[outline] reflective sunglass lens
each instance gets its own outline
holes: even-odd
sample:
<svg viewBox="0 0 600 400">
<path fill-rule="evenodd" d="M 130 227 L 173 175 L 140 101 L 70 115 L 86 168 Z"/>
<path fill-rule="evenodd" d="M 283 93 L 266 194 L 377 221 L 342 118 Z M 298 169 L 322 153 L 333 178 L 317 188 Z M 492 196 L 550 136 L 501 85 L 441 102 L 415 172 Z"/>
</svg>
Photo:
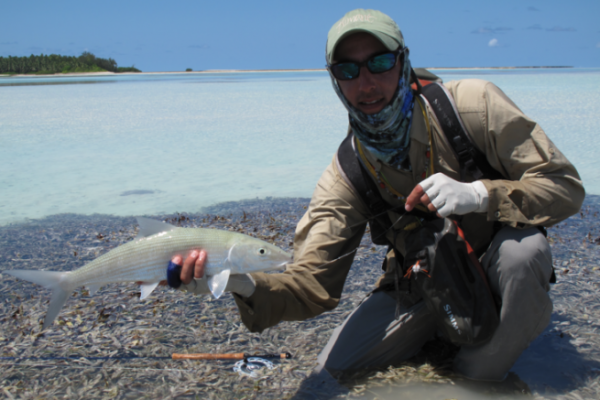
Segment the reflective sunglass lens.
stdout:
<svg viewBox="0 0 600 400">
<path fill-rule="evenodd" d="M 382 54 L 373 57 L 365 62 L 358 63 L 352 62 L 345 62 L 333 65 L 330 68 L 335 78 L 339 80 L 351 80 L 357 78 L 360 73 L 360 68 L 364 65 L 366 65 L 369 71 L 374 74 L 382 73 L 390 70 L 394 67 L 396 62 L 397 52 L 392 52 L 388 53 Z"/>
<path fill-rule="evenodd" d="M 332 67 L 332 71 L 334 75 L 337 79 L 344 80 L 349 80 L 353 79 L 358 76 L 359 68 L 357 64 L 353 63 L 343 63 L 341 64 L 337 64 Z"/>
<path fill-rule="evenodd" d="M 394 67 L 396 59 L 396 55 L 392 53 L 387 53 L 374 57 L 368 61 L 367 65 L 370 72 L 375 73 L 380 73 L 388 71 Z"/>
</svg>

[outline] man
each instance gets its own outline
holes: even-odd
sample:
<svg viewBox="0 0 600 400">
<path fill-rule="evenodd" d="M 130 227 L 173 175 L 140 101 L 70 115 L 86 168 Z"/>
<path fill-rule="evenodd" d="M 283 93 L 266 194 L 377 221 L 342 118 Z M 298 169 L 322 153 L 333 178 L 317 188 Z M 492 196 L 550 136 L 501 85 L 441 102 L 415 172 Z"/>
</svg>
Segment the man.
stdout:
<svg viewBox="0 0 600 400">
<path fill-rule="evenodd" d="M 460 183 L 459 164 L 426 100 L 411 89 L 411 65 L 401 32 L 388 16 L 377 11 L 358 9 L 350 12 L 334 25 L 328 35 L 326 58 L 334 89 L 349 113 L 350 127 L 357 156 L 370 171 L 383 199 L 391 206 L 404 206 L 408 212 L 420 204 L 441 217 L 460 216 L 462 228 L 474 248 L 483 254 L 481 261 L 496 300 L 501 304 L 499 325 L 492 338 L 482 346 L 462 346 L 454 361 L 455 371 L 471 379 L 501 381 L 522 352 L 543 330 L 551 319 L 552 305 L 547 293 L 552 272 L 550 247 L 538 227 L 553 225 L 578 211 L 584 198 L 584 190 L 576 170 L 547 137 L 540 127 L 522 113 L 503 92 L 491 83 L 479 80 L 450 81 L 446 86 L 475 145 L 484 153 L 491 166 L 506 178 L 497 180 L 466 178 Z M 237 275 L 226 288 L 232 291 L 244 323 L 252 332 L 259 332 L 284 320 L 299 320 L 313 317 L 337 306 L 356 249 L 364 233 L 369 211 L 345 177 L 335 158 L 320 179 L 306 213 L 298 224 L 294 241 L 294 261 L 283 274 Z M 436 334 L 436 321 L 416 293 L 408 290 L 406 280 L 401 280 L 399 291 L 378 290 L 369 295 L 335 331 L 319 358 L 319 364 L 333 374 L 373 367 L 385 367 L 410 358 Z M 181 276 L 186 291 L 208 293 L 203 276 L 204 252 L 195 252 L 184 261 Z M 376 286 L 386 289 L 393 280 L 396 269 L 401 268 L 391 251 L 386 260 L 386 271 Z M 409 231 L 402 229 L 412 216 L 400 227 L 385 234 L 398 252 L 404 253 L 404 241 Z M 397 221 L 401 212 L 387 211 L 391 221 Z M 501 222 L 501 229 L 494 234 L 494 222 Z M 181 256 L 172 261 L 181 264 Z"/>
</svg>

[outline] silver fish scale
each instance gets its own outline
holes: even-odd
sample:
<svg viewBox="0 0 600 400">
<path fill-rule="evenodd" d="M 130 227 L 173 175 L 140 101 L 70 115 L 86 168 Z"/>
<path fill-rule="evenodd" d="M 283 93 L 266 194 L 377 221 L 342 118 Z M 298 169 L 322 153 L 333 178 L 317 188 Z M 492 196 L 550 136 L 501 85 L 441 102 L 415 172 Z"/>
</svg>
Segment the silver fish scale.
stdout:
<svg viewBox="0 0 600 400">
<path fill-rule="evenodd" d="M 221 295 L 231 274 L 281 269 L 290 261 L 291 255 L 271 244 L 249 236 L 234 232 L 211 229 L 195 228 L 178 228 L 145 219 L 139 218 L 141 232 L 146 232 L 146 237 L 139 238 L 110 251 L 84 266 L 72 272 L 62 272 L 27 270 L 11 270 L 5 272 L 18 278 L 45 286 L 53 292 L 43 328 L 48 328 L 54 321 L 71 292 L 78 287 L 85 286 L 93 293 L 106 283 L 121 282 L 142 282 L 141 298 L 146 298 L 161 280 L 165 279 L 169 260 L 176 254 L 186 258 L 191 250 L 206 250 L 207 256 L 204 273 L 210 278 L 212 294 L 217 298 Z M 155 234 L 149 232 L 161 232 Z M 219 274 L 226 269 L 225 273 Z"/>
<path fill-rule="evenodd" d="M 101 256 L 82 267 L 68 274 L 68 286 L 73 287 L 84 285 L 99 285 L 111 282 L 128 282 L 135 281 L 154 282 L 166 279 L 166 269 L 169 261 L 173 256 L 178 254 L 185 257 L 193 249 L 204 249 L 207 253 L 206 275 L 213 275 L 222 269 L 223 262 L 227 257 L 229 249 L 235 242 L 244 241 L 254 241 L 261 244 L 259 240 L 238 233 L 211 229 L 195 228 L 177 228 L 170 231 L 160 233 L 133 241 L 123 245 Z M 232 274 L 242 272 L 232 270 Z"/>
</svg>

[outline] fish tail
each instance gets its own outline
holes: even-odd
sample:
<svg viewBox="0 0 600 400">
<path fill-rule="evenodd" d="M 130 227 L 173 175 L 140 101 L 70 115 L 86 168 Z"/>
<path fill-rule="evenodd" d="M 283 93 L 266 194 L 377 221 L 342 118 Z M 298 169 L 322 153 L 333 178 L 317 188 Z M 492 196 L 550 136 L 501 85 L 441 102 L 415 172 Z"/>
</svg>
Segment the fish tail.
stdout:
<svg viewBox="0 0 600 400">
<path fill-rule="evenodd" d="M 53 291 L 48 311 L 45 318 L 44 323 L 43 330 L 52 325 L 52 323 L 57 316 L 69 296 L 69 294 L 72 290 L 65 289 L 69 286 L 66 277 L 67 279 L 68 272 L 57 272 L 33 270 L 11 270 L 3 272 L 23 280 L 38 284 Z"/>
</svg>

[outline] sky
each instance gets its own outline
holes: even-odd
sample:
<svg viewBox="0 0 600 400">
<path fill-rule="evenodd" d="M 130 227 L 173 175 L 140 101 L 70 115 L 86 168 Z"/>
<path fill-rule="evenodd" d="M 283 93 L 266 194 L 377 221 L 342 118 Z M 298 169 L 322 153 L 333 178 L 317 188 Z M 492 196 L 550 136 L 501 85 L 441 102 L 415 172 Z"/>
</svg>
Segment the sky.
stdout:
<svg viewBox="0 0 600 400">
<path fill-rule="evenodd" d="M 121 66 L 135 66 L 144 72 L 223 69 L 286 69 L 323 68 L 326 37 L 331 26 L 347 12 L 356 8 L 378 9 L 392 17 L 398 24 L 404 35 L 414 67 L 465 67 L 554 66 L 600 67 L 600 0 L 502 0 L 421 0 L 417 2 L 397 0 L 302 0 L 252 1 L 204 0 L 135 1 L 121 0 L 85 1 L 4 0 L 0 10 L 0 56 L 25 56 L 42 54 L 79 55 L 86 50 L 102 58 L 113 58 Z"/>
</svg>

